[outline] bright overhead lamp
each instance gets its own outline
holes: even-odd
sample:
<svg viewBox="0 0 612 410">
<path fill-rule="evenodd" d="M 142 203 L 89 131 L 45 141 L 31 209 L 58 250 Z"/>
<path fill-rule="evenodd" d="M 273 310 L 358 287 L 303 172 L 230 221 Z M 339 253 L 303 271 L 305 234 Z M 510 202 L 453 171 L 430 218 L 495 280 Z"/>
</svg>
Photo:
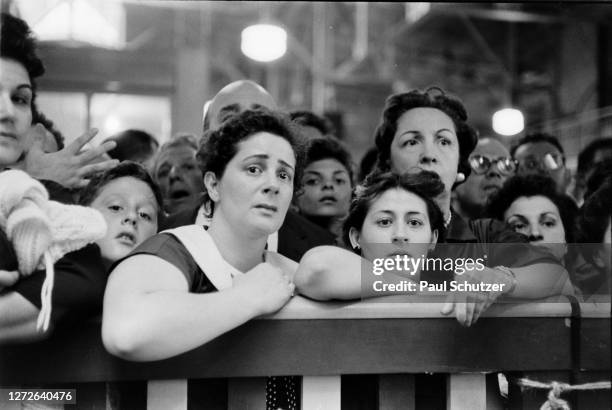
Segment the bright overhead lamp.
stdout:
<svg viewBox="0 0 612 410">
<path fill-rule="evenodd" d="M 524 128 L 524 117 L 521 111 L 513 108 L 505 108 L 494 113 L 492 119 L 492 126 L 495 132 L 501 135 L 510 136 L 520 133 Z"/>
<path fill-rule="evenodd" d="M 249 26 L 242 31 L 241 40 L 241 51 L 248 57 L 256 61 L 263 62 L 270 62 L 278 59 L 286 53 L 287 45 L 287 34 L 285 30 L 279 26 L 267 24 L 258 24 Z"/>
</svg>

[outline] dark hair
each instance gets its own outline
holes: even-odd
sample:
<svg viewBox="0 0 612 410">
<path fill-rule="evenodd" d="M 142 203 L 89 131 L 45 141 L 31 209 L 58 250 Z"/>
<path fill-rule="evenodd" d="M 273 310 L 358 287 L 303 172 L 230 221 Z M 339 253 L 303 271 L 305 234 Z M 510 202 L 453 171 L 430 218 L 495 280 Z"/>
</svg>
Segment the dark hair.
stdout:
<svg viewBox="0 0 612 410">
<path fill-rule="evenodd" d="M 565 156 L 564 150 L 562 146 L 557 137 L 550 134 L 539 132 L 535 132 L 533 133 L 529 133 L 517 141 L 512 147 L 510 153 L 514 159 L 516 150 L 521 146 L 529 143 L 533 143 L 546 142 L 551 144 L 556 147 L 563 156 Z"/>
<path fill-rule="evenodd" d="M 281 114 L 264 109 L 258 110 L 248 110 L 231 117 L 216 130 L 205 133 L 200 145 L 197 155 L 198 164 L 204 177 L 207 172 L 213 172 L 218 179 L 222 177 L 227 165 L 236 154 L 238 150 L 238 144 L 253 135 L 260 132 L 267 132 L 278 136 L 288 141 L 294 152 L 296 159 L 296 165 L 293 183 L 295 192 L 300 187 L 303 164 L 303 145 L 288 118 Z M 214 209 L 214 204 L 204 189 L 204 203 L 207 208 L 208 215 L 212 216 Z"/>
<path fill-rule="evenodd" d="M 156 139 L 150 134 L 142 130 L 134 129 L 128 129 L 112 136 L 103 141 L 114 141 L 117 143 L 116 147 L 109 151 L 108 154 L 112 159 L 116 159 L 120 161 L 129 160 L 136 161 L 148 158 L 155 154 L 159 145 Z"/>
<path fill-rule="evenodd" d="M 438 242 L 443 240 L 445 231 L 443 213 L 433 199 L 444 191 L 444 185 L 436 173 L 429 171 L 423 171 L 417 174 L 397 174 L 389 172 L 374 171 L 366 179 L 363 185 L 358 187 L 354 198 L 351 203 L 348 215 L 344 221 L 342 237 L 346 244 L 350 244 L 349 232 L 351 228 L 361 230 L 366 216 L 373 203 L 385 192 L 391 189 L 403 189 L 420 197 L 426 204 L 429 219 L 432 230 L 438 230 Z"/>
<path fill-rule="evenodd" d="M 311 140 L 307 141 L 305 167 L 314 162 L 325 159 L 334 159 L 341 163 L 346 169 L 349 175 L 351 185 L 354 185 L 353 174 L 353 165 L 350 153 L 337 138 L 330 136 L 312 138 Z"/>
<path fill-rule="evenodd" d="M 457 171 L 463 173 L 467 179 L 471 172 L 468 159 L 475 147 L 478 139 L 477 132 L 467 124 L 467 113 L 463 104 L 459 99 L 447 94 L 441 89 L 437 87 L 429 87 L 425 91 L 413 90 L 409 92 L 391 95 L 386 101 L 381 122 L 375 132 L 375 140 L 378 151 L 378 159 L 377 166 L 383 171 L 387 171 L 391 168 L 390 159 L 391 144 L 397 131 L 397 124 L 400 117 L 406 112 L 415 108 L 435 108 L 449 116 L 454 123 L 459 144 L 459 162 Z"/>
<path fill-rule="evenodd" d="M 593 141 L 580 151 L 578 156 L 577 169 L 577 176 L 582 177 L 586 176 L 587 172 L 594 166 L 593 161 L 596 154 L 599 150 L 605 150 L 607 149 L 612 150 L 612 138 L 600 138 Z"/>
<path fill-rule="evenodd" d="M 47 131 L 48 131 L 53 135 L 59 151 L 65 147 L 65 138 L 61 132 L 57 129 L 52 121 L 36 108 L 34 108 L 32 112 L 33 117 L 32 122 L 34 124 L 39 123 L 43 125 Z"/>
<path fill-rule="evenodd" d="M 585 192 L 583 197 L 585 201 L 604 183 L 606 179 L 612 175 L 612 158 L 609 158 L 596 165 L 588 177 L 586 183 L 586 187 Z"/>
<path fill-rule="evenodd" d="M 33 109 L 36 93 L 36 84 L 34 79 L 43 75 L 45 70 L 42 60 L 38 57 L 36 40 L 32 32 L 27 24 L 24 20 L 3 12 L 1 13 L 0 32 L 0 57 L 14 60 L 19 63 L 24 67 L 28 74 L 32 89 L 32 100 L 31 105 Z"/>
<path fill-rule="evenodd" d="M 163 200 L 161 192 L 158 185 L 154 181 L 144 167 L 138 163 L 130 161 L 124 161 L 113 168 L 102 173 L 95 175 L 88 184 L 80 193 L 78 201 L 80 205 L 89 206 L 96 198 L 104 187 L 110 182 L 116 179 L 124 177 L 132 177 L 146 183 L 151 189 L 155 197 L 158 207 L 158 213 L 160 216 L 163 211 Z"/>
<path fill-rule="evenodd" d="M 371 147 L 364 155 L 361 160 L 359 167 L 358 183 L 365 180 L 368 174 L 370 174 L 375 168 L 378 155 L 378 151 L 376 147 Z"/>
<path fill-rule="evenodd" d="M 585 201 L 576 220 L 575 229 L 576 227 L 576 241 L 580 243 L 602 243 L 606 230 L 608 226 L 609 219 L 612 214 L 610 204 L 612 201 L 612 177 L 608 176 L 601 186 Z M 593 251 L 592 246 L 583 246 L 582 253 L 589 262 L 593 262 Z"/>
<path fill-rule="evenodd" d="M 524 197 L 542 196 L 548 198 L 558 209 L 564 227 L 566 243 L 573 243 L 574 236 L 573 233 L 574 222 L 578 209 L 574 201 L 568 196 L 564 194 L 558 193 L 553 179 L 547 176 L 536 174 L 531 174 L 527 175 L 517 175 L 509 178 L 498 192 L 491 196 L 485 210 L 485 214 L 489 217 L 504 221 L 504 213 L 512 204 L 517 198 Z"/>
<path fill-rule="evenodd" d="M 317 115 L 311 111 L 303 110 L 297 110 L 289 113 L 291 121 L 295 122 L 299 125 L 312 127 L 316 129 L 324 136 L 329 135 L 334 133 L 333 127 L 328 119 L 324 117 Z"/>
</svg>

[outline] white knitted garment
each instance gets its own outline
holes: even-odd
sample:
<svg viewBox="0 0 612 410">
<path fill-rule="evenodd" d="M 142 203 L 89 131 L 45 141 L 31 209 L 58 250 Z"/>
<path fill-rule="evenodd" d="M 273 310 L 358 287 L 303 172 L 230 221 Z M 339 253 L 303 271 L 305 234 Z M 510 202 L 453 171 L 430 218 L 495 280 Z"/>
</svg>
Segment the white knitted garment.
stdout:
<svg viewBox="0 0 612 410">
<path fill-rule="evenodd" d="M 41 310 L 37 328 L 46 330 L 49 324 L 51 309 L 51 295 L 54 279 L 53 265 L 66 254 L 79 249 L 105 236 L 107 227 L 103 216 L 97 211 L 91 208 L 74 205 L 68 205 L 49 200 L 47 191 L 41 183 L 22 171 L 16 170 L 0 171 L 0 228 L 5 231 L 17 255 L 20 275 L 26 276 L 38 269 L 46 269 L 46 276 L 41 293 Z"/>
</svg>

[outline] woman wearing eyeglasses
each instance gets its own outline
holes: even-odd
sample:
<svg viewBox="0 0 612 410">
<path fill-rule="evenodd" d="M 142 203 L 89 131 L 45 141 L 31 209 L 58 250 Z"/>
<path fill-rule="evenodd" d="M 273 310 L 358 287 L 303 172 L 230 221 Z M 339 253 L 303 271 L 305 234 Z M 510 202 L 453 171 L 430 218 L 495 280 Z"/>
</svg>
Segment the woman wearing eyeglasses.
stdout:
<svg viewBox="0 0 612 410">
<path fill-rule="evenodd" d="M 492 138 L 482 138 L 478 142 L 474 151 L 469 157 L 468 161 L 471 169 L 471 174 L 463 184 L 456 187 L 452 197 L 452 206 L 455 212 L 467 219 L 475 219 L 481 217 L 486 204 L 491 195 L 498 191 L 506 180 L 516 172 L 516 162 L 512 159 L 508 150 L 501 142 Z"/>
</svg>

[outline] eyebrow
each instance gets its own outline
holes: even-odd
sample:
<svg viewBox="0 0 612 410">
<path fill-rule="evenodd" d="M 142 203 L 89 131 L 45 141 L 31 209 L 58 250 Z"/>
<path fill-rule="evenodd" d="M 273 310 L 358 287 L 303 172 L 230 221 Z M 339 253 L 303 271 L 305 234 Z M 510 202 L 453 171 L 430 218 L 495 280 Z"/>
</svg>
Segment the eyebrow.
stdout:
<svg viewBox="0 0 612 410">
<path fill-rule="evenodd" d="M 381 212 L 383 213 L 395 215 L 396 213 L 395 211 L 384 209 L 379 210 L 375 211 L 376 213 Z M 425 213 L 417 211 L 408 211 L 410 212 L 406 212 L 406 214 L 411 216 L 416 215 L 425 215 Z"/>
<path fill-rule="evenodd" d="M 518 218 L 524 221 L 527 221 L 527 218 L 524 216 L 520 214 L 513 214 L 511 215 L 506 219 L 509 220 L 514 217 Z"/>
<path fill-rule="evenodd" d="M 29 84 L 21 84 L 16 87 L 16 88 L 20 90 L 21 89 L 27 89 L 31 91 L 32 90 L 32 86 Z"/>
<path fill-rule="evenodd" d="M 409 130 L 400 134 L 399 137 L 403 136 L 404 135 L 412 133 L 421 135 L 421 132 L 417 130 Z M 436 131 L 436 133 L 438 133 L 442 131 L 447 131 L 452 133 L 456 133 L 456 132 L 450 129 L 446 128 L 441 128 Z"/>
<path fill-rule="evenodd" d="M 219 114 L 229 112 L 236 112 L 238 111 L 240 107 L 239 104 L 235 103 L 236 104 L 232 104 L 224 106 L 219 110 Z"/>
<path fill-rule="evenodd" d="M 318 171 L 314 170 L 309 170 L 305 171 L 305 174 L 311 174 L 322 175 L 322 173 Z M 348 172 L 344 170 L 335 170 L 334 172 L 333 170 L 333 175 L 340 174 L 348 174 Z"/>
<path fill-rule="evenodd" d="M 269 159 L 269 155 L 265 154 L 255 154 L 244 158 L 242 161 L 245 162 L 249 160 L 254 158 L 257 159 Z M 287 167 L 293 170 L 295 168 L 283 160 L 279 158 L 278 162 Z"/>
</svg>

